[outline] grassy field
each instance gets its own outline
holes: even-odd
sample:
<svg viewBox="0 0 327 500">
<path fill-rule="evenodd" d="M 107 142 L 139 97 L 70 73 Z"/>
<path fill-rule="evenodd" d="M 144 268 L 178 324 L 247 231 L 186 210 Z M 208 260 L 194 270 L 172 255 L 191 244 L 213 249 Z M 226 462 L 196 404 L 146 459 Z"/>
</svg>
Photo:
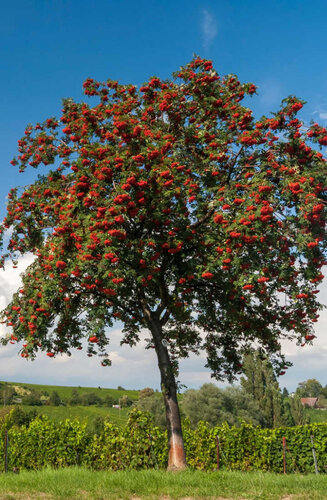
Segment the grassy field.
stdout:
<svg viewBox="0 0 327 500">
<path fill-rule="evenodd" d="M 51 499 L 116 500 L 125 500 L 129 499 L 138 500 L 198 499 L 235 500 L 320 500 L 327 499 L 327 476 L 323 475 L 318 476 L 312 475 L 279 475 L 270 473 L 213 472 L 193 471 L 189 470 L 177 473 L 156 470 L 140 471 L 110 471 L 94 472 L 78 467 L 55 470 L 48 469 L 38 472 L 21 472 L 18 476 L 12 473 L 2 474 L 0 484 L 0 498 L 8 500 Z"/>
<path fill-rule="evenodd" d="M 98 417 L 108 417 L 111 422 L 119 426 L 124 425 L 127 421 L 130 408 L 122 408 L 119 410 L 114 408 L 98 406 L 57 406 L 59 407 L 51 406 L 34 406 L 20 405 L 25 410 L 35 410 L 39 414 L 47 415 L 50 419 L 58 422 L 67 419 L 77 419 L 81 422 L 88 421 L 88 428 L 92 427 L 94 420 Z"/>
<path fill-rule="evenodd" d="M 124 425 L 127 421 L 130 408 L 125 408 L 117 409 L 110 406 L 83 405 L 69 406 L 49 406 L 45 405 L 39 406 L 31 406 L 23 404 L 20 406 L 25 410 L 31 410 L 47 416 L 51 419 L 57 421 L 76 418 L 83 422 L 87 421 L 89 430 L 92 430 L 94 422 L 97 417 L 108 417 L 111 421 L 119 426 Z M 139 396 L 139 391 L 135 390 L 123 390 L 95 387 L 65 386 L 47 385 L 12 382 L 5 382 L 9 385 L 14 387 L 17 393 L 26 394 L 32 390 L 40 392 L 45 392 L 49 395 L 55 390 L 66 405 L 72 396 L 72 391 L 75 389 L 80 397 L 88 393 L 94 393 L 102 399 L 109 395 L 116 403 L 121 396 L 126 396 L 133 402 L 137 400 Z M 0 419 L 14 407 L 13 405 L 0 408 Z"/>
<path fill-rule="evenodd" d="M 110 396 L 118 400 L 121 396 L 126 395 L 130 399 L 134 401 L 138 399 L 139 395 L 139 390 L 120 390 L 107 388 L 103 388 L 72 386 L 63 386 L 47 385 L 33 384 L 13 382 L 0 382 L 5 383 L 19 389 L 20 387 L 23 391 L 35 390 L 40 392 L 45 391 L 51 394 L 52 391 L 56 391 L 62 400 L 66 401 L 70 399 L 73 391 L 75 389 L 80 396 L 87 393 L 91 392 L 104 399 L 106 396 Z"/>
<path fill-rule="evenodd" d="M 19 405 L 23 409 L 29 411 L 34 411 L 38 414 L 46 415 L 48 418 L 57 422 L 67 419 L 74 420 L 72 419 L 77 419 L 81 422 L 87 422 L 87 428 L 92 431 L 95 420 L 99 417 L 108 418 L 110 421 L 118 426 L 122 426 L 126 424 L 130 408 L 121 408 L 120 410 L 108 407 L 90 406 L 57 406 L 59 407 L 51 406 L 39 406 Z M 18 405 L 13 405 L 0 408 L 0 420 L 13 409 Z"/>
</svg>

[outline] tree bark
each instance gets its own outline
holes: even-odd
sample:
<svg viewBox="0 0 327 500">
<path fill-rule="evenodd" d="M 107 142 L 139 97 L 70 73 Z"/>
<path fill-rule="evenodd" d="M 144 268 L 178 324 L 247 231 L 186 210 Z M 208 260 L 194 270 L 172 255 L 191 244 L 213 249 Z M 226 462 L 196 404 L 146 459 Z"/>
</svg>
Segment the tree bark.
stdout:
<svg viewBox="0 0 327 500">
<path fill-rule="evenodd" d="M 161 390 L 163 395 L 166 412 L 166 421 L 168 433 L 168 470 L 183 470 L 187 465 L 182 432 L 180 415 L 177 396 L 176 384 L 172 366 L 167 348 L 163 345 L 162 328 L 159 319 L 152 317 L 149 323 L 149 328 L 152 334 L 155 346 L 161 378 Z"/>
</svg>

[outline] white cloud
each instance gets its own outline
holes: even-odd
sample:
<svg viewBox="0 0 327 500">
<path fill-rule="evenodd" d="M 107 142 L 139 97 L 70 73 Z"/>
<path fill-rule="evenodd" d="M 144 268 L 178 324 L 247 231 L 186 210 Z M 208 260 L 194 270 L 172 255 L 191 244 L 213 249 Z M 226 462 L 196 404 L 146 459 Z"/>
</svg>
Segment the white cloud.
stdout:
<svg viewBox="0 0 327 500">
<path fill-rule="evenodd" d="M 21 284 L 21 279 L 20 275 L 33 261 L 35 257 L 31 254 L 27 254 L 27 255 L 19 259 L 17 268 L 12 267 L 11 260 L 7 262 L 5 270 L 0 270 L 0 310 L 4 309 L 10 301 L 12 295 L 18 288 Z M 0 325 L 0 337 L 6 333 L 4 325 Z"/>
<path fill-rule="evenodd" d="M 87 358 L 85 350 L 79 351 L 73 350 L 70 357 L 64 354 L 51 359 L 47 357 L 44 352 L 40 352 L 34 361 L 29 361 L 18 356 L 18 345 L 9 345 L 5 347 L 0 347 L 0 380 L 36 383 L 44 383 L 56 385 L 97 387 L 97 386 L 114 388 L 120 385 L 126 388 L 139 389 L 148 386 L 155 388 L 160 388 L 159 375 L 154 352 L 144 351 L 144 342 L 132 349 L 126 346 L 119 347 L 121 332 L 115 330 L 108 332 L 113 350 L 110 356 L 113 363 L 111 367 L 101 367 L 101 358 L 95 356 Z"/>
<path fill-rule="evenodd" d="M 325 111 L 326 107 L 324 106 L 320 106 L 312 112 L 312 115 L 318 115 L 320 120 L 327 120 L 327 112 Z"/>
<path fill-rule="evenodd" d="M 327 385 L 327 375 L 326 371 L 327 357 L 327 309 L 323 309 L 320 313 L 319 319 L 315 326 L 315 333 L 316 337 L 312 345 L 297 346 L 295 342 L 284 340 L 282 343 L 283 351 L 287 359 L 294 364 L 279 380 L 281 386 L 285 385 L 294 390 L 299 382 L 311 378 L 317 378 L 323 385 Z M 327 279 L 325 279 L 320 288 L 321 291 L 319 297 L 322 304 L 327 305 Z"/>
<path fill-rule="evenodd" d="M 216 37 L 218 33 L 218 30 L 216 21 L 212 14 L 207 11 L 208 10 L 203 10 L 202 13 L 202 19 L 201 26 L 203 38 L 203 47 L 208 49 Z"/>
</svg>

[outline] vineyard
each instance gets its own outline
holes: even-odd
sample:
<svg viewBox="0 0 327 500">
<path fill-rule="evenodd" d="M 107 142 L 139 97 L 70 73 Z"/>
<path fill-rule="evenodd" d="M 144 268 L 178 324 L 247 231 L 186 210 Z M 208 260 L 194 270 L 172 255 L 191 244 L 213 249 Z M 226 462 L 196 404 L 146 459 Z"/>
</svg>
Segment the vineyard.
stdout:
<svg viewBox="0 0 327 500">
<path fill-rule="evenodd" d="M 166 431 L 153 425 L 150 415 L 134 409 L 131 411 L 126 425 L 119 427 L 109 421 L 105 422 L 102 430 L 97 434 L 90 433 L 87 429 L 86 423 L 67 419 L 60 422 L 55 422 L 44 416 L 40 416 L 31 421 L 29 426 L 10 426 L 10 415 L 4 419 L 1 429 L 0 456 L 4 457 L 6 445 L 8 450 L 7 461 L 7 470 L 39 470 L 47 466 L 56 467 L 83 466 L 95 470 L 161 469 L 166 468 L 168 456 Z M 301 426 L 272 429 L 264 429 L 244 423 L 239 427 L 224 425 L 212 428 L 202 421 L 193 430 L 188 420 L 185 420 L 183 426 L 186 454 L 190 468 L 200 470 L 213 471 L 218 467 L 223 470 L 284 472 L 283 437 L 286 441 L 285 464 L 287 472 L 309 473 L 315 471 L 312 452 L 311 435 L 313 439 L 319 472 L 326 472 L 327 424 L 319 423 Z M 5 471 L 5 460 L 0 465 L 0 470 Z"/>
</svg>

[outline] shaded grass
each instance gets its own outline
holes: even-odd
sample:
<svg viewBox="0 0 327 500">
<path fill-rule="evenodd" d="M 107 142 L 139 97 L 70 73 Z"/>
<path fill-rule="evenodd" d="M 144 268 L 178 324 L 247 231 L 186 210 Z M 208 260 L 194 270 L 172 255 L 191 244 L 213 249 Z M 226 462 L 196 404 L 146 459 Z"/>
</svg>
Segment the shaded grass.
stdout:
<svg viewBox="0 0 327 500">
<path fill-rule="evenodd" d="M 225 471 L 213 472 L 193 471 L 189 470 L 177 473 L 172 473 L 160 470 L 130 471 L 102 471 L 98 472 L 90 471 L 84 468 L 73 467 L 59 470 L 47 469 L 36 472 L 21 472 L 18 476 L 11 473 L 1 475 L 0 482 L 0 498 L 15 499 L 41 498 L 46 499 L 65 499 L 106 500 L 140 498 L 144 500 L 165 498 L 178 499 L 189 497 L 196 499 L 220 498 L 238 500 L 242 499 L 253 500 L 278 500 L 282 499 L 303 500 L 318 500 L 327 499 L 327 476 L 304 475 L 280 475 L 269 473 L 250 472 L 246 473 Z"/>
</svg>

